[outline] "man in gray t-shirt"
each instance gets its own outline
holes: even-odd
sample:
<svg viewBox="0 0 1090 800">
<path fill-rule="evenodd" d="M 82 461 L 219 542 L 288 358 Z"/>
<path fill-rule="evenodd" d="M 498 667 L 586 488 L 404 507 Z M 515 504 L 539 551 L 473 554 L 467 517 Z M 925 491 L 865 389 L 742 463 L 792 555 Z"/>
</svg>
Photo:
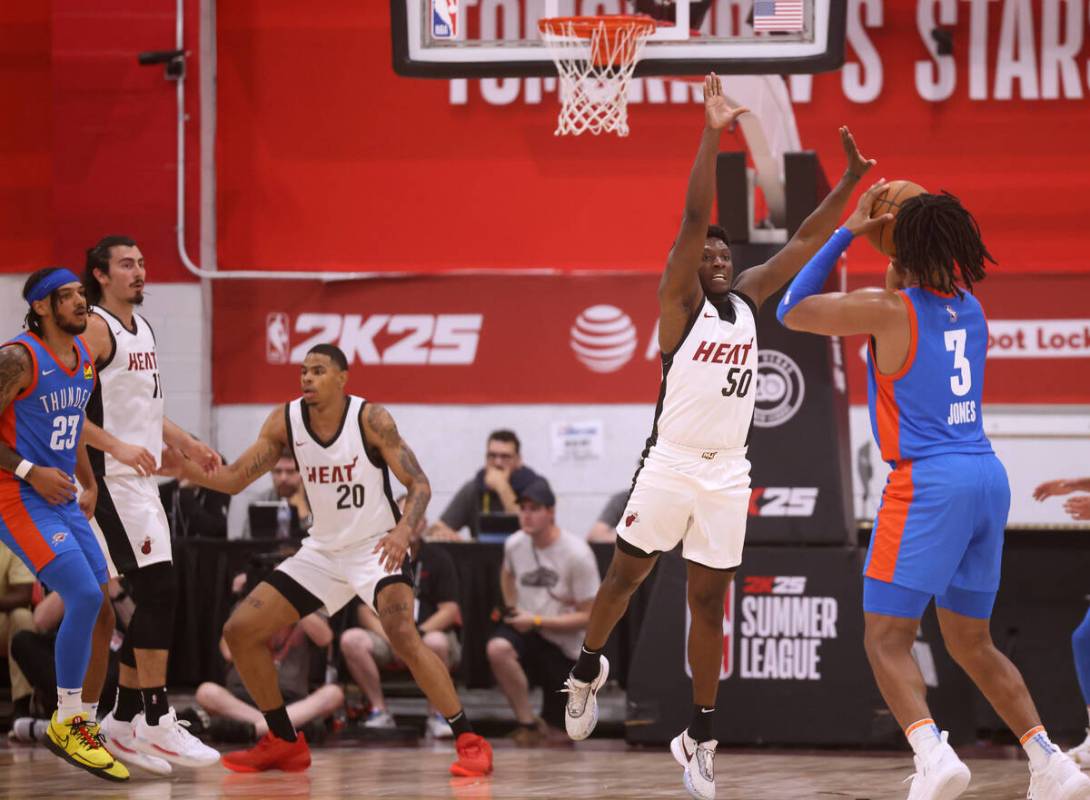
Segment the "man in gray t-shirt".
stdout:
<svg viewBox="0 0 1090 800">
<path fill-rule="evenodd" d="M 597 562 L 587 542 L 555 526 L 555 497 L 545 479 L 539 479 L 520 492 L 519 505 L 520 530 L 506 540 L 500 586 L 506 608 L 504 618 L 487 644 L 487 654 L 496 680 L 515 713 L 518 726 L 513 736 L 518 744 L 533 744 L 542 740 L 547 732 L 546 723 L 558 728 L 563 726 L 565 697 L 560 691 L 577 656 L 591 607 L 600 583 Z M 541 719 L 535 717 L 529 700 L 528 685 L 541 685 L 544 698 Z"/>
</svg>

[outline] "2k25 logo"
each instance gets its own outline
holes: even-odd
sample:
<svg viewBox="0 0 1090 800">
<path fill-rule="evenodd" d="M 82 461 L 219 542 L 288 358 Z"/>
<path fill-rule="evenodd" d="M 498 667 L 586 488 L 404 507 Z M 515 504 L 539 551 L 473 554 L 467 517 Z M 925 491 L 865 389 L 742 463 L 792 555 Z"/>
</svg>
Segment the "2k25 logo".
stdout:
<svg viewBox="0 0 1090 800">
<path fill-rule="evenodd" d="M 742 592 L 746 594 L 797 595 L 804 595 L 807 581 L 807 576 L 745 576 Z"/>
<path fill-rule="evenodd" d="M 811 517 L 814 512 L 819 491 L 818 487 L 754 487 L 751 493 L 748 516 L 773 517 Z"/>
<path fill-rule="evenodd" d="M 349 363 L 400 365 L 422 364 L 467 365 L 475 361 L 483 319 L 482 314 L 374 314 L 367 316 L 356 314 L 303 313 L 296 316 L 293 329 L 287 314 L 276 312 L 267 315 L 267 360 L 271 363 L 302 363 L 308 350 L 319 343 L 334 343 L 344 351 Z M 291 333 L 307 337 L 294 346 L 290 346 Z M 390 337 L 401 337 L 390 343 Z M 381 335 L 381 343 L 375 340 Z"/>
</svg>

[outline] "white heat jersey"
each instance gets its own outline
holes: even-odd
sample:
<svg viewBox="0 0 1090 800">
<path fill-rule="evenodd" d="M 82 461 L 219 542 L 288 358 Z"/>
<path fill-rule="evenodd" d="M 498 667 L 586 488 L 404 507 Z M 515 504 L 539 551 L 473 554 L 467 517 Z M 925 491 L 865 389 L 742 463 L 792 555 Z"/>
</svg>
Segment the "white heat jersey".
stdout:
<svg viewBox="0 0 1090 800">
<path fill-rule="evenodd" d="M 756 389 L 758 356 L 755 315 L 750 303 L 732 291 L 718 306 L 705 299 L 690 327 L 672 356 L 664 358 L 660 401 L 653 438 L 685 447 L 709 451 L 726 450 L 745 446 L 753 417 Z"/>
<path fill-rule="evenodd" d="M 313 518 L 308 540 L 323 550 L 339 550 L 380 537 L 394 527 L 400 515 L 392 498 L 388 468 L 375 451 L 376 464 L 370 459 L 359 415 L 366 401 L 359 397 L 349 395 L 346 413 L 335 439 L 328 443 L 320 442 L 310 429 L 308 411 L 301 398 L 288 403 L 288 434 L 303 481 Z"/>
<path fill-rule="evenodd" d="M 134 313 L 131 331 L 114 315 L 102 308 L 92 306 L 91 310 L 107 323 L 113 345 L 113 355 L 98 370 L 99 379 L 87 409 L 87 418 L 123 442 L 143 447 L 150 452 L 159 465 L 163 443 L 164 402 L 156 353 L 154 334 L 146 319 Z M 107 453 L 88 448 L 95 475 L 118 476 L 131 476 L 140 474 L 136 470 L 118 461 Z"/>
</svg>

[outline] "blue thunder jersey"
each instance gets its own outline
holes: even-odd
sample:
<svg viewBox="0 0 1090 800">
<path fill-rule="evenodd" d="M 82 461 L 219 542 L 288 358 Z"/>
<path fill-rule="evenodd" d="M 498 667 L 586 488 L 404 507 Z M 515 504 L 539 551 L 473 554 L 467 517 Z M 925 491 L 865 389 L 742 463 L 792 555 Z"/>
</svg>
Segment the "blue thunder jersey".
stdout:
<svg viewBox="0 0 1090 800">
<path fill-rule="evenodd" d="M 31 332 L 26 332 L 6 343 L 25 347 L 31 355 L 33 374 L 32 383 L 15 398 L 0 418 L 0 438 L 24 459 L 40 466 L 57 468 L 71 476 L 75 472 L 77 448 L 85 418 L 85 410 L 96 381 L 96 371 L 86 346 L 81 338 L 76 339 L 75 349 L 78 354 L 78 363 L 71 371 L 61 359 L 57 358 L 43 341 Z M 0 473 L 0 481 L 18 481 L 11 473 Z"/>
<path fill-rule="evenodd" d="M 868 347 L 868 397 L 871 426 L 883 459 L 890 463 L 942 454 L 973 454 L 994 452 L 982 426 L 982 396 L 988 338 L 987 323 L 980 302 L 968 292 L 960 298 L 921 288 L 910 288 L 897 293 L 907 307 L 910 325 L 910 347 L 904 366 L 894 374 L 882 375 L 876 368 L 873 338 Z"/>
</svg>

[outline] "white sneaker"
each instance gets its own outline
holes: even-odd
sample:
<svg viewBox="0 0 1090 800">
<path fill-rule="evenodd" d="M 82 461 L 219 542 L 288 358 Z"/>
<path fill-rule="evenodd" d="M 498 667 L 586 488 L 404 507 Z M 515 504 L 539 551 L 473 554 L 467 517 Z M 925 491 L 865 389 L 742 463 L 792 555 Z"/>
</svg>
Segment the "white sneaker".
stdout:
<svg viewBox="0 0 1090 800">
<path fill-rule="evenodd" d="M 135 717 L 132 724 L 134 749 L 145 754 L 163 758 L 176 765 L 190 767 L 202 767 L 217 763 L 220 758 L 219 752 L 208 746 L 188 732 L 188 722 L 178 720 L 174 709 L 172 706 L 167 713 L 161 716 L 157 725 L 149 725 L 144 714 L 140 714 Z"/>
<path fill-rule="evenodd" d="M 683 779 L 685 787 L 691 796 L 697 800 L 715 800 L 715 783 L 713 762 L 717 743 L 715 739 L 697 743 L 685 730 L 671 741 L 671 751 L 675 759 L 684 769 Z"/>
<path fill-rule="evenodd" d="M 107 748 L 128 766 L 135 766 L 157 775 L 165 776 L 172 774 L 172 768 L 169 762 L 162 758 L 144 753 L 137 750 L 134 741 L 133 723 L 116 720 L 112 711 L 100 722 L 100 732 L 106 740 Z"/>
<path fill-rule="evenodd" d="M 1081 767 L 1085 767 L 1090 766 L 1090 727 L 1087 730 L 1087 736 L 1081 744 L 1067 751 L 1066 754 L 1074 760 Z"/>
<path fill-rule="evenodd" d="M 1038 770 L 1031 770 L 1031 780 L 1027 796 L 1028 800 L 1090 800 L 1090 778 L 1083 774 L 1073 759 L 1061 752 L 1056 752 L 1050 756 L 1045 768 Z"/>
<path fill-rule="evenodd" d="M 600 655 L 600 668 L 597 677 L 589 683 L 577 680 L 571 675 L 566 679 L 564 688 L 559 690 L 568 693 L 565 714 L 565 726 L 568 736 L 573 740 L 579 741 L 587 738 L 595 729 L 598 718 L 597 694 L 608 678 L 609 672 L 609 661 L 604 655 Z"/>
<path fill-rule="evenodd" d="M 453 738 L 453 732 L 451 727 L 444 717 L 438 712 L 434 712 L 427 718 L 426 729 L 428 736 L 435 739 L 446 739 Z"/>
<path fill-rule="evenodd" d="M 374 729 L 392 729 L 397 727 L 396 721 L 386 708 L 379 710 L 372 710 L 363 724 L 365 728 Z"/>
<path fill-rule="evenodd" d="M 948 742 L 948 732 L 942 731 L 940 744 L 924 756 L 914 756 L 916 772 L 906 780 L 913 781 L 907 800 L 953 800 L 961 795 L 969 785 L 971 774 L 969 769 L 959 758 Z"/>
</svg>

